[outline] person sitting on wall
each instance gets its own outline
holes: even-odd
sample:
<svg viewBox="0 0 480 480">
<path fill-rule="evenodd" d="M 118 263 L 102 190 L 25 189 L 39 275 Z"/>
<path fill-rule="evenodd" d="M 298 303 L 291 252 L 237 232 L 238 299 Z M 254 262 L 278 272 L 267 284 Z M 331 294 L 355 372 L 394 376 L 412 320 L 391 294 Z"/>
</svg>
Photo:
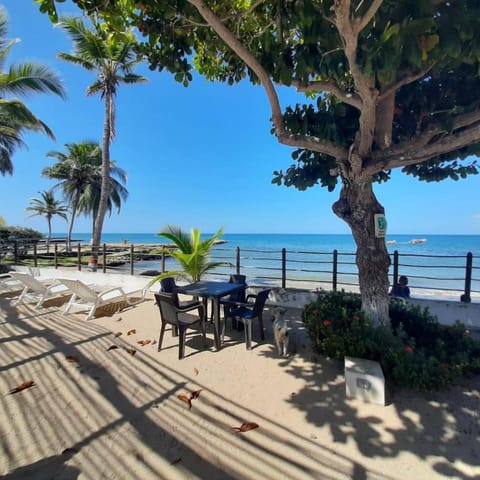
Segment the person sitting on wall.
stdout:
<svg viewBox="0 0 480 480">
<path fill-rule="evenodd" d="M 409 298 L 410 296 L 410 290 L 408 286 L 408 278 L 404 275 L 400 276 L 397 284 L 393 285 L 392 289 L 391 290 L 390 295 L 393 296 L 405 298 Z"/>
</svg>

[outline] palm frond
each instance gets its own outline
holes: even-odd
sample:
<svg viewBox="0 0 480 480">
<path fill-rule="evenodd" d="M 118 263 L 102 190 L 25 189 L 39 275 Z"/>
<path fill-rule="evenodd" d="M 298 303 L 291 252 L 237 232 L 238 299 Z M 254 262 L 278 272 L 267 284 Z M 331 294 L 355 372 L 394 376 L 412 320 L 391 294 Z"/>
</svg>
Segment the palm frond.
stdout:
<svg viewBox="0 0 480 480">
<path fill-rule="evenodd" d="M 14 95 L 27 96 L 32 93 L 53 93 L 60 96 L 61 98 L 65 98 L 65 90 L 59 76 L 53 71 L 49 67 L 35 63 L 29 62 L 20 64 L 12 65 L 9 70 L 1 85 L 2 90 Z"/>
</svg>

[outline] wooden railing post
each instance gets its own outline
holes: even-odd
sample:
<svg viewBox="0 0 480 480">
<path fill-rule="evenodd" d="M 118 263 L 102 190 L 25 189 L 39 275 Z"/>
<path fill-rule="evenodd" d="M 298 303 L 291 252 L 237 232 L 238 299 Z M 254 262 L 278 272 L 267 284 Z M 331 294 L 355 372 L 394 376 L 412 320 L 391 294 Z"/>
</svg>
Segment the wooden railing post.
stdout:
<svg viewBox="0 0 480 480">
<path fill-rule="evenodd" d="M 282 288 L 286 288 L 286 249 L 284 248 L 282 248 Z"/>
<path fill-rule="evenodd" d="M 399 253 L 396 249 L 393 254 L 393 285 L 397 285 L 398 283 L 399 269 Z"/>
<path fill-rule="evenodd" d="M 38 266 L 37 251 L 37 245 L 38 244 L 34 243 L 33 248 L 34 264 L 35 268 L 36 267 Z"/>
<path fill-rule="evenodd" d="M 102 255 L 103 259 L 102 266 L 103 267 L 102 269 L 103 273 L 106 273 L 107 261 L 107 256 L 106 243 L 104 243 L 103 246 L 103 250 Z"/>
<path fill-rule="evenodd" d="M 240 253 L 240 247 L 237 246 L 236 249 L 236 274 L 239 275 L 240 275 L 241 266 L 240 263 L 241 256 Z"/>
<path fill-rule="evenodd" d="M 471 279 L 472 275 L 473 257 L 472 253 L 468 251 L 466 258 L 466 264 L 465 281 L 464 294 L 460 298 L 461 301 L 465 303 L 471 303 Z"/>
<path fill-rule="evenodd" d="M 54 244 L 54 266 L 56 270 L 58 267 L 58 246 L 56 242 Z"/>
<path fill-rule="evenodd" d="M 337 290 L 338 269 L 338 250 L 334 248 L 333 252 L 333 256 L 332 275 L 332 290 L 335 291 Z"/>
<path fill-rule="evenodd" d="M 17 242 L 18 241 L 14 240 L 14 263 L 17 264 L 18 264 L 18 247 Z"/>
<path fill-rule="evenodd" d="M 166 262 L 166 257 L 165 252 L 162 252 L 161 257 L 161 273 L 163 273 L 165 272 Z"/>
<path fill-rule="evenodd" d="M 130 249 L 130 273 L 133 277 L 134 273 L 134 246 L 135 245 L 131 244 Z"/>
<path fill-rule="evenodd" d="M 82 244 L 78 243 L 77 248 L 77 267 L 78 271 L 81 271 L 82 268 L 81 263 L 81 245 Z"/>
</svg>

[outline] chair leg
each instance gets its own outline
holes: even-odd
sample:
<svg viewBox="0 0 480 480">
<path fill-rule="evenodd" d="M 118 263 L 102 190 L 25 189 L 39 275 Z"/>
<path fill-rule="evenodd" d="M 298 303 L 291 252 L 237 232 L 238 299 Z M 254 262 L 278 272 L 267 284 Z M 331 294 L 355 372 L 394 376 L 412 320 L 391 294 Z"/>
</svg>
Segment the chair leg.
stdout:
<svg viewBox="0 0 480 480">
<path fill-rule="evenodd" d="M 160 351 L 163 341 L 165 331 L 166 327 L 166 323 L 162 321 L 160 332 L 159 340 L 158 343 L 158 347 L 157 351 Z"/>
<path fill-rule="evenodd" d="M 252 349 L 251 345 L 252 335 L 252 323 L 251 319 L 245 319 L 244 324 L 245 335 L 246 345 L 247 350 L 251 350 Z"/>
<path fill-rule="evenodd" d="M 258 317 L 260 329 L 260 335 L 262 340 L 265 340 L 265 334 L 264 332 L 263 317 L 261 313 Z"/>
<path fill-rule="evenodd" d="M 179 356 L 179 360 L 184 358 L 185 347 L 186 337 L 186 327 L 182 325 L 179 325 Z"/>
<path fill-rule="evenodd" d="M 203 344 L 203 348 L 206 348 L 206 326 L 205 322 L 203 318 L 201 318 L 200 323 L 201 330 L 202 334 Z"/>
<path fill-rule="evenodd" d="M 172 325 L 172 337 L 177 337 L 178 335 L 178 327 L 176 325 Z"/>
</svg>

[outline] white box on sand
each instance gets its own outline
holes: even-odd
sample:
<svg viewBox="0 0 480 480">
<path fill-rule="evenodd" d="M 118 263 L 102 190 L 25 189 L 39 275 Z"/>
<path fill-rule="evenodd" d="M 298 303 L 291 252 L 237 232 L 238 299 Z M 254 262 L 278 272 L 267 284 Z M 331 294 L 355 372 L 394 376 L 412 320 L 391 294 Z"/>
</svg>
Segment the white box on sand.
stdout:
<svg viewBox="0 0 480 480">
<path fill-rule="evenodd" d="M 345 371 L 346 397 L 353 397 L 368 402 L 384 406 L 385 404 L 385 382 L 383 372 L 379 363 L 371 360 L 345 356 Z"/>
</svg>

